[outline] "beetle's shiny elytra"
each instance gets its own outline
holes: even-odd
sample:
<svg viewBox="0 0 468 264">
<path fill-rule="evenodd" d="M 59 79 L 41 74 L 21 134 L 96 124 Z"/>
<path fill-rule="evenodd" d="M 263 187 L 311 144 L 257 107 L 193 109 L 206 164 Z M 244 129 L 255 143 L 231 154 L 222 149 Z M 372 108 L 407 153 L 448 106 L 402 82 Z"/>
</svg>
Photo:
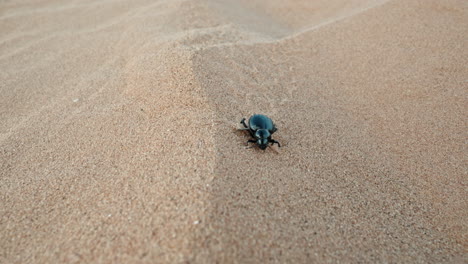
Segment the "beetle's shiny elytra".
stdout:
<svg viewBox="0 0 468 264">
<path fill-rule="evenodd" d="M 250 134 L 254 139 L 248 140 L 247 143 L 257 143 L 260 149 L 265 150 L 269 143 L 273 144 L 277 143 L 279 148 L 281 144 L 277 141 L 272 139 L 271 136 L 277 129 L 274 124 L 272 120 L 268 117 L 264 115 L 258 114 L 254 114 L 256 115 L 251 116 L 248 121 L 248 126 L 245 122 L 245 118 L 242 119 L 240 123 L 244 125 L 245 128 L 241 130 L 248 130 Z"/>
</svg>

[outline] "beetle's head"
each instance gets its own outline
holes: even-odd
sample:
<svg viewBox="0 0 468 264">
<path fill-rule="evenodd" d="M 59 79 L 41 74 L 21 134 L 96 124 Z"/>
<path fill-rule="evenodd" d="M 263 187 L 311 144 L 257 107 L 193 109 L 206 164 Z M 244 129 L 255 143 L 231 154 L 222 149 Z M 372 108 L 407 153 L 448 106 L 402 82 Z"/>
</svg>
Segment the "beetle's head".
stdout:
<svg viewBox="0 0 468 264">
<path fill-rule="evenodd" d="M 256 137 L 258 146 L 263 150 L 268 146 L 268 139 L 270 136 L 271 135 L 269 131 L 265 129 L 261 129 L 257 131 L 256 130 L 255 137 Z"/>
<path fill-rule="evenodd" d="M 268 140 L 266 139 L 259 139 L 258 138 L 257 143 L 260 149 L 265 150 L 267 148 L 268 144 Z"/>
</svg>

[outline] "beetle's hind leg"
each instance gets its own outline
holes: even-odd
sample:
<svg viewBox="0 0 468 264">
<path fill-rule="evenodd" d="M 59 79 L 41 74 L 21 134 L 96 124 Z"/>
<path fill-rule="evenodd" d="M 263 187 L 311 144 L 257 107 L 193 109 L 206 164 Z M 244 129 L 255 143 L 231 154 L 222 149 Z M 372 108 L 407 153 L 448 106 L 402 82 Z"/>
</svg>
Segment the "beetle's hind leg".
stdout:
<svg viewBox="0 0 468 264">
<path fill-rule="evenodd" d="M 243 118 L 240 123 L 244 125 L 243 126 L 247 129 L 249 128 L 245 122 L 245 118 Z"/>
<path fill-rule="evenodd" d="M 271 132 L 271 134 L 272 134 L 277 131 L 277 127 L 273 124 L 273 128 Z"/>
<path fill-rule="evenodd" d="M 243 124 L 244 128 L 243 128 L 236 129 L 242 131 L 249 130 L 249 129 L 245 122 L 245 118 L 243 118 L 240 123 Z"/>
<path fill-rule="evenodd" d="M 278 147 L 281 147 L 280 143 L 278 141 L 271 139 L 269 141 L 271 144 L 272 145 L 276 144 L 274 143 L 278 144 Z"/>
</svg>

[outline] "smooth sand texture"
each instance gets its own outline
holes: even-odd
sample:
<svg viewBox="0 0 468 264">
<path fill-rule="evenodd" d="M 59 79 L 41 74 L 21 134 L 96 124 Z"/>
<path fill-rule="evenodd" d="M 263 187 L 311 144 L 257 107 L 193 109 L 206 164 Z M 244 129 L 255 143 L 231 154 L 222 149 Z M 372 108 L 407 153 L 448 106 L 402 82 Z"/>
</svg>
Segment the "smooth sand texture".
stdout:
<svg viewBox="0 0 468 264">
<path fill-rule="evenodd" d="M 273 0 L 125 1 L 29 1 L 0 1 L 0 263 L 326 263 L 380 263 L 466 263 L 468 243 L 467 165 L 468 7 L 465 0 L 348 0 L 287 1 Z M 279 129 L 274 136 L 284 147 L 246 149 L 247 134 L 236 130 L 242 117 L 261 112 L 273 118 Z"/>
</svg>

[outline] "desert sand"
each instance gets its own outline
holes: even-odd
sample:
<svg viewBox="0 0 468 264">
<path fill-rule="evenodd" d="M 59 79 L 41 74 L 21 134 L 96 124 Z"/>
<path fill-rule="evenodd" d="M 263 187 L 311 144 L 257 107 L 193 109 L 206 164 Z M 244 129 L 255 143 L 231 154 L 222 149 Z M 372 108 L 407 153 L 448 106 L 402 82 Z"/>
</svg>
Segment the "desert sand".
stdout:
<svg viewBox="0 0 468 264">
<path fill-rule="evenodd" d="M 468 6 L 465 0 L 293 0 L 224 0 L 94 1 L 20 0 L 0 2 L 0 263 L 462 263 L 468 261 L 467 129 L 468 47 Z M 238 130 L 240 120 L 257 112 L 270 116 L 279 129 L 272 137 L 283 144 L 262 150 L 247 147 L 248 134 Z"/>
</svg>

